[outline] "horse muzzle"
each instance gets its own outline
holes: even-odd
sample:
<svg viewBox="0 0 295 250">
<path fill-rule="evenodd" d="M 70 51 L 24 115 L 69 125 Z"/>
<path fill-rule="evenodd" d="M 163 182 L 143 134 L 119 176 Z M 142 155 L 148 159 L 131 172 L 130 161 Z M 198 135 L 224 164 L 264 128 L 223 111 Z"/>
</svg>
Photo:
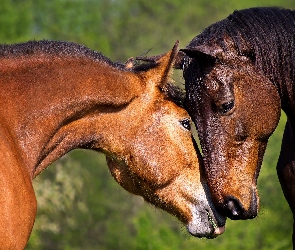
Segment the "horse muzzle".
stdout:
<svg viewBox="0 0 295 250">
<path fill-rule="evenodd" d="M 223 205 L 222 211 L 225 215 L 227 217 L 233 220 L 241 220 L 252 219 L 256 217 L 258 213 L 259 201 L 258 196 L 255 190 L 252 190 L 252 195 L 250 205 L 248 209 L 245 209 L 245 207 L 242 202 L 238 198 L 231 196 L 229 196 L 225 197 L 225 201 Z"/>
<path fill-rule="evenodd" d="M 191 221 L 186 225 L 187 230 L 192 236 L 196 237 L 201 238 L 205 237 L 211 239 L 211 238 L 215 238 L 220 235 L 224 233 L 225 229 L 225 227 L 226 217 L 225 217 L 221 215 L 216 211 L 214 207 L 212 209 L 210 206 L 210 209 L 201 209 L 200 211 L 196 210 L 193 212 L 193 216 Z"/>
</svg>

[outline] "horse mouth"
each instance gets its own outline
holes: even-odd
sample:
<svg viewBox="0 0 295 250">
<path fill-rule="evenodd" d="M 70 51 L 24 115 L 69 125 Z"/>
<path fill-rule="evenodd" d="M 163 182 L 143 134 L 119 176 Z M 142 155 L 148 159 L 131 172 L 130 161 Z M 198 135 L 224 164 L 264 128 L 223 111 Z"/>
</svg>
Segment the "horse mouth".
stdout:
<svg viewBox="0 0 295 250">
<path fill-rule="evenodd" d="M 218 226 L 217 222 L 215 222 L 213 217 L 211 216 L 209 211 L 206 211 L 208 218 L 208 220 L 213 227 L 213 233 L 210 235 L 206 237 L 211 239 L 214 238 L 215 238 L 220 235 L 224 233 L 225 231 L 225 225 L 221 226 Z"/>
<path fill-rule="evenodd" d="M 187 229 L 190 234 L 195 237 L 212 239 L 217 237 L 225 232 L 225 224 L 226 218 L 220 215 L 215 216 L 215 214 L 210 210 L 205 209 L 207 210 L 203 211 L 204 212 L 199 213 L 198 220 L 194 222 L 193 221 L 187 225 Z"/>
</svg>

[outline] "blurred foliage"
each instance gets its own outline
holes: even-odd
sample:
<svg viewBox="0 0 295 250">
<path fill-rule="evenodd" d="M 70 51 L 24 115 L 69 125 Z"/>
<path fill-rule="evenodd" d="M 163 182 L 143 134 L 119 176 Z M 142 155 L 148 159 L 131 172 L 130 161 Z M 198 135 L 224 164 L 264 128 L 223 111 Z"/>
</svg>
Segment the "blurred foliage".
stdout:
<svg viewBox="0 0 295 250">
<path fill-rule="evenodd" d="M 144 202 L 141 198 L 127 193 L 111 178 L 106 166 L 104 156 L 90 151 L 77 150 L 65 156 L 50 167 L 33 181 L 38 201 L 38 213 L 35 224 L 27 249 L 143 249 L 268 249 L 292 249 L 291 239 L 292 231 L 292 215 L 282 193 L 277 177 L 275 168 L 280 148 L 282 133 L 286 119 L 283 114 L 280 124 L 270 140 L 264 160 L 258 183 L 261 200 L 261 210 L 257 219 L 245 221 L 228 221 L 225 234 L 213 240 L 192 238 L 176 219 Z M 258 6 L 275 6 L 295 8 L 295 0 L 250 0 L 246 1 L 224 0 L 209 1 L 205 0 L 164 0 L 160 1 L 152 0 L 35 0 L 2 0 L 0 7 L 0 43 L 13 43 L 36 39 L 67 40 L 83 44 L 93 49 L 100 51 L 114 61 L 124 61 L 128 58 L 148 53 L 152 55 L 166 52 L 171 48 L 176 40 L 180 40 L 180 46 L 184 47 L 196 35 L 209 25 L 226 17 L 236 9 Z"/>
</svg>

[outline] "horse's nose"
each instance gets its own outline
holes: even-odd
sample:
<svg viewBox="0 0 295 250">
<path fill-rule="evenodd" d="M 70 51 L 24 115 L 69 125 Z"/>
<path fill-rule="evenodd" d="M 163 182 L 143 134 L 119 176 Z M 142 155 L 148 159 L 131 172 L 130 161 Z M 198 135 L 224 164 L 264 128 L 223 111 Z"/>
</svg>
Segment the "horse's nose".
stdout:
<svg viewBox="0 0 295 250">
<path fill-rule="evenodd" d="M 233 220 L 247 219 L 251 219 L 257 216 L 257 207 L 256 196 L 253 197 L 251 201 L 250 208 L 247 210 L 245 210 L 245 209 L 241 203 L 237 198 L 230 196 L 231 197 L 226 197 L 225 202 L 226 200 L 224 207 L 226 214 L 226 216 Z"/>
</svg>

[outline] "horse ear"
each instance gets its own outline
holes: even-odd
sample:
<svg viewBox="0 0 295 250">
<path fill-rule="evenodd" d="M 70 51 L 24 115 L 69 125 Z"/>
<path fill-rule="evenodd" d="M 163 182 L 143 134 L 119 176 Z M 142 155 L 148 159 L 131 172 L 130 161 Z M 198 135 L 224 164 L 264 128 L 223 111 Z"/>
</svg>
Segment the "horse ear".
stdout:
<svg viewBox="0 0 295 250">
<path fill-rule="evenodd" d="M 214 45 L 197 45 L 199 46 L 191 47 L 193 46 L 188 46 L 184 49 L 179 50 L 183 52 L 187 55 L 192 58 L 197 57 L 203 55 L 209 56 L 215 59 L 223 59 L 224 55 L 224 54 L 223 50 L 219 47 Z"/>
<path fill-rule="evenodd" d="M 179 43 L 177 40 L 173 48 L 167 53 L 163 55 L 154 57 L 155 60 L 156 58 L 156 62 L 155 62 L 157 66 L 151 69 L 144 73 L 146 78 L 150 80 L 155 84 L 160 87 L 161 87 L 165 86 L 168 81 L 170 81 L 170 77 L 172 72 L 174 63 L 177 56 Z"/>
<path fill-rule="evenodd" d="M 160 87 L 164 85 L 170 80 L 170 76 L 171 76 L 174 64 L 175 61 L 179 50 L 179 41 L 177 40 L 172 49 L 158 60 L 157 63 L 159 63 L 159 67 L 161 78 L 161 82 L 160 80 L 159 85 Z"/>
<path fill-rule="evenodd" d="M 124 65 L 126 69 L 130 69 L 134 67 L 134 58 L 132 57 L 128 59 L 124 64 Z"/>
</svg>

